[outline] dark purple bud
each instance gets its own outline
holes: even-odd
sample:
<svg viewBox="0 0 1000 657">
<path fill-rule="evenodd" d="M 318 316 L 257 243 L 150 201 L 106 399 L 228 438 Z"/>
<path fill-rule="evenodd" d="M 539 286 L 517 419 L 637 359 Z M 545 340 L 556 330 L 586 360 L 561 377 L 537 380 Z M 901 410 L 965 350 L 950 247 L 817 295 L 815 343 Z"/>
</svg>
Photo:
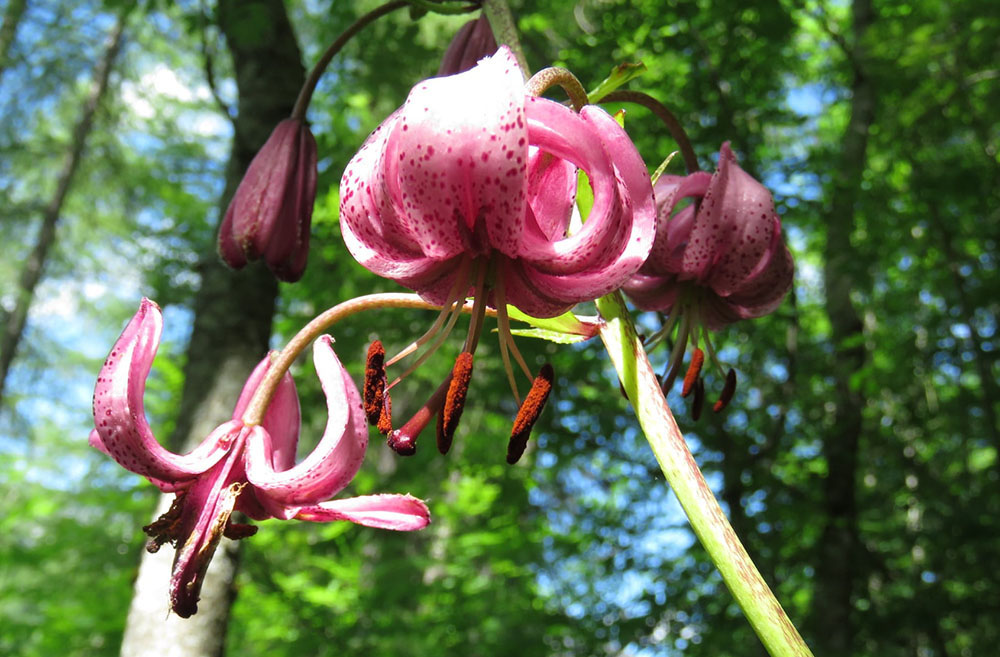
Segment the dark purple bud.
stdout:
<svg viewBox="0 0 1000 657">
<path fill-rule="evenodd" d="M 498 47 L 487 19 L 483 14 L 479 19 L 467 22 L 456 34 L 446 51 L 437 74 L 439 76 L 453 75 L 473 68 L 479 60 L 495 53 Z"/>
<path fill-rule="evenodd" d="M 303 274 L 308 253 L 311 218 L 316 191 L 317 169 L 317 148 L 315 140 L 305 123 L 296 119 L 286 119 L 277 125 L 269 138 L 252 161 L 229 205 L 220 228 L 218 248 L 222 258 L 231 268 L 241 268 L 249 261 L 262 258 L 278 279 L 290 282 L 297 281 Z"/>
</svg>

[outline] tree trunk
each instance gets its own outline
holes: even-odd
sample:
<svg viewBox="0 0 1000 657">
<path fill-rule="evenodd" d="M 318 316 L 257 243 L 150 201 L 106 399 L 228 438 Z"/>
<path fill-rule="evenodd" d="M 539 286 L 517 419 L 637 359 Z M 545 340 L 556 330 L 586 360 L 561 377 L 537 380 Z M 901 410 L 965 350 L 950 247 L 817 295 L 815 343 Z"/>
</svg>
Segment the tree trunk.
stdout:
<svg viewBox="0 0 1000 657">
<path fill-rule="evenodd" d="M 825 304 L 831 327 L 834 354 L 831 366 L 836 383 L 831 393 L 833 420 L 824 439 L 823 450 L 828 469 L 823 494 L 826 523 L 818 550 L 812 627 L 817 653 L 833 657 L 852 654 L 854 632 L 852 626 L 854 589 L 858 578 L 857 564 L 860 554 L 857 530 L 856 490 L 859 442 L 863 427 L 863 398 L 851 385 L 851 376 L 862 368 L 866 359 L 862 321 L 851 301 L 851 292 L 856 286 L 853 266 L 857 259 L 850 243 L 866 160 L 868 133 L 874 121 L 875 89 L 863 68 L 865 60 L 864 43 L 866 30 L 873 21 L 871 0 L 853 0 L 853 50 L 849 58 L 854 64 L 850 121 L 842 140 L 840 160 L 836 167 L 826 219 L 827 237 L 824 255 Z"/>
<path fill-rule="evenodd" d="M 2 79 L 3 74 L 9 65 L 9 51 L 15 40 L 18 27 L 22 17 L 27 7 L 27 0 L 10 0 L 4 12 L 2 23 L 0 23 L 0 79 Z"/>
<path fill-rule="evenodd" d="M 70 143 L 58 175 L 54 194 L 44 208 L 41 224 L 35 245 L 21 270 L 13 309 L 9 312 L 0 311 L 0 406 L 2 406 L 4 386 L 17 349 L 22 338 L 36 287 L 41 278 L 48 254 L 55 241 L 57 225 L 62 208 L 85 148 L 87 139 L 93 127 L 96 112 L 107 89 L 110 73 L 121 46 L 126 14 L 122 14 L 109 36 L 106 47 L 95 67 L 93 84 L 89 95 L 83 105 L 80 117 L 73 131 Z M 12 14 L 13 4 L 6 13 L 0 38 L 6 38 L 6 31 Z M 0 62 L 5 52 L 0 51 Z M 0 42 L 0 47 L 7 44 Z"/>
<path fill-rule="evenodd" d="M 217 258 L 214 243 L 207 246 L 200 263 L 201 285 L 194 301 L 195 320 L 187 354 L 184 384 L 173 446 L 193 446 L 220 423 L 228 419 L 248 374 L 267 351 L 278 285 L 272 274 L 259 264 L 237 272 L 227 269 Z M 299 48 L 281 0 L 220 0 L 218 10 L 219 24 L 232 55 L 239 93 L 239 108 L 221 207 L 223 211 L 255 153 L 264 143 L 274 126 L 289 115 L 304 77 Z M 233 583 L 238 565 L 238 544 L 224 538 L 207 574 L 197 615 L 185 620 L 169 613 L 167 587 L 173 555 L 171 549 L 143 555 L 121 650 L 123 657 L 154 655 L 158 657 L 217 657 L 223 654 L 230 609 L 235 593 Z"/>
</svg>

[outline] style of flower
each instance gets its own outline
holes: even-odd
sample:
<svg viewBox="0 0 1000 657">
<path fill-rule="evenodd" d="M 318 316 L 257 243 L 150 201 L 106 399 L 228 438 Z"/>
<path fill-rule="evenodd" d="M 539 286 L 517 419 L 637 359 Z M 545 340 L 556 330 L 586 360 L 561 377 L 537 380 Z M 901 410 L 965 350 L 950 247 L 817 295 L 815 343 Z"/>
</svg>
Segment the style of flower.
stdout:
<svg viewBox="0 0 1000 657">
<path fill-rule="evenodd" d="M 143 529 L 151 538 L 146 548 L 154 553 L 167 541 L 176 547 L 170 590 L 171 608 L 182 618 L 194 614 L 207 567 L 223 535 L 236 540 L 255 534 L 257 526 L 233 522 L 232 513 L 239 510 L 256 521 L 270 518 L 318 521 L 346 520 L 367 526 L 398 530 L 417 530 L 429 524 L 429 513 L 423 502 L 408 495 L 373 495 L 334 500 L 328 499 L 347 486 L 362 464 L 367 445 L 367 430 L 358 391 L 333 352 L 330 336 L 322 336 L 314 345 L 314 361 L 326 398 L 329 417 L 324 434 L 314 451 L 301 462 L 295 463 L 300 417 L 298 397 L 290 374 L 284 374 L 261 424 L 249 426 L 240 419 L 270 365 L 270 358 L 263 359 L 247 380 L 230 420 L 214 430 L 190 454 L 178 455 L 163 448 L 154 437 L 146 421 L 143 406 L 145 383 L 159 342 L 162 325 L 161 312 L 154 302 L 146 298 L 111 350 L 96 383 L 93 407 L 96 427 L 89 442 L 129 470 L 146 477 L 162 491 L 177 495 L 166 514 Z"/>
<path fill-rule="evenodd" d="M 533 378 L 511 338 L 506 310 L 507 303 L 534 317 L 550 318 L 620 287 L 642 265 L 653 241 L 655 209 L 647 169 L 629 138 L 616 120 L 598 107 L 586 106 L 578 113 L 555 102 L 526 94 L 522 72 L 511 52 L 505 46 L 467 72 L 425 81 L 411 91 L 404 105 L 378 127 L 347 166 L 341 185 L 340 223 L 348 249 L 360 263 L 374 273 L 395 280 L 446 310 L 430 333 L 437 332 L 449 312 L 456 314 L 468 296 L 475 299 L 469 334 L 456 367 L 462 371 L 446 380 L 421 412 L 419 421 L 389 435 L 397 451 L 412 452 L 412 439 L 431 417 L 450 406 L 462 409 L 445 398 L 464 400 L 464 386 L 451 384 L 467 378 L 486 306 L 497 309 L 502 357 L 517 397 L 509 360 L 511 353 L 529 378 Z M 574 218 L 578 169 L 587 173 L 595 202 L 584 222 Z M 439 449 L 446 450 L 451 438 L 445 434 L 458 422 L 444 415 L 439 420 Z M 432 339 L 425 335 L 416 346 Z"/>
<path fill-rule="evenodd" d="M 699 347 L 699 330 L 711 358 L 721 372 L 708 332 L 715 331 L 741 319 L 755 318 L 774 312 L 792 286 L 794 267 L 792 257 L 782 238 L 781 223 L 768 190 L 739 167 L 728 142 L 722 145 L 718 168 L 713 176 L 701 171 L 684 177 L 661 175 L 654 188 L 658 212 L 655 240 L 647 262 L 623 288 L 639 309 L 664 312 L 670 318 L 658 335 L 667 336 L 677 327 L 678 335 L 664 382 L 664 390 L 671 388 L 689 341 L 694 347 L 682 394 L 695 393 L 695 414 L 700 410 L 703 387 L 700 371 L 705 355 Z M 735 374 L 730 368 L 716 411 L 722 410 L 732 396 L 735 386 Z M 676 206 L 686 197 L 695 201 L 675 214 Z"/>
<path fill-rule="evenodd" d="M 317 148 L 315 140 L 307 125 L 301 120 L 290 118 L 279 123 L 249 166 L 227 209 L 219 231 L 218 248 L 221 257 L 231 268 L 240 269 L 250 261 L 262 258 L 278 279 L 289 282 L 300 280 L 304 271 L 308 254 L 311 219 L 316 192 L 317 172 Z"/>
</svg>

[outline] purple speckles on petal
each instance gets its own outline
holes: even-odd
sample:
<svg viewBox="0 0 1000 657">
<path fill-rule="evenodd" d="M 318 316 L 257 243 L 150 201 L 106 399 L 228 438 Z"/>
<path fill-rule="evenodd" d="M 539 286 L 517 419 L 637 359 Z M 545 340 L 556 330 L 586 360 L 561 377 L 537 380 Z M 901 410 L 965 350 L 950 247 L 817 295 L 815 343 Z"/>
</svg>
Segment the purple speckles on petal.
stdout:
<svg viewBox="0 0 1000 657">
<path fill-rule="evenodd" d="M 639 274 L 626 285 L 626 290 L 639 308 L 670 312 L 678 286 L 696 284 L 706 296 L 704 319 L 712 330 L 742 318 L 758 317 L 774 310 L 791 287 L 794 270 L 790 254 L 781 237 L 781 225 L 769 192 L 739 167 L 727 142 L 721 149 L 719 168 L 713 176 L 700 172 L 686 177 L 664 176 L 656 183 L 658 222 L 652 252 Z M 696 214 L 693 205 L 673 213 L 682 198 L 701 199 Z"/>
<path fill-rule="evenodd" d="M 525 95 L 521 72 L 508 48 L 502 48 L 474 68 L 459 75 L 432 79 L 415 87 L 402 108 L 383 124 L 387 137 L 372 135 L 350 164 L 341 183 L 341 216 L 345 241 L 352 254 L 367 268 L 416 289 L 427 299 L 439 284 L 438 267 L 459 255 L 485 256 L 492 250 L 526 265 L 516 270 L 523 283 L 508 285 L 508 302 L 555 314 L 621 286 L 641 265 L 651 245 L 655 212 L 649 178 L 640 157 L 620 126 L 603 111 L 589 106 L 579 115 L 554 102 Z M 576 169 L 586 168 L 598 202 L 581 229 L 570 235 L 569 226 L 576 193 Z M 535 166 L 532 154 L 540 144 L 559 164 L 557 168 Z M 356 189 L 369 187 L 374 197 L 368 208 L 360 209 L 351 201 Z M 426 148 L 424 157 L 398 158 L 398 154 L 415 151 L 419 144 L 436 144 L 438 149 Z M 538 181 L 558 169 L 560 178 L 556 188 Z M 372 148 L 384 149 L 385 158 L 370 153 Z"/>
</svg>

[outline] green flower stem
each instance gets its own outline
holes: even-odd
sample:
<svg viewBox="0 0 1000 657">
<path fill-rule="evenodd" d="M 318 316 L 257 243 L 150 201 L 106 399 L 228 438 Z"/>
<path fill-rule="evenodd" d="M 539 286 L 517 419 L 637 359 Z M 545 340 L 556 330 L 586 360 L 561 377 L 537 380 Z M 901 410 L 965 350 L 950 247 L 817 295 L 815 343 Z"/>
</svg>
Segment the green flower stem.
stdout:
<svg viewBox="0 0 1000 657">
<path fill-rule="evenodd" d="M 605 321 L 600 330 L 600 336 L 620 378 L 625 391 L 634 408 L 642 429 L 668 482 L 689 519 L 694 532 L 716 566 L 758 636 L 772 657 L 812 657 L 812 654 L 762 577 L 735 533 L 698 467 L 670 411 L 620 293 L 615 293 L 597 300 L 597 307 Z"/>
<path fill-rule="evenodd" d="M 519 39 L 515 22 L 506 0 L 483 0 L 482 9 L 488 20 L 496 41 L 498 45 L 507 45 L 513 53 L 525 76 L 530 75 L 530 69 L 527 64 Z"/>
</svg>

